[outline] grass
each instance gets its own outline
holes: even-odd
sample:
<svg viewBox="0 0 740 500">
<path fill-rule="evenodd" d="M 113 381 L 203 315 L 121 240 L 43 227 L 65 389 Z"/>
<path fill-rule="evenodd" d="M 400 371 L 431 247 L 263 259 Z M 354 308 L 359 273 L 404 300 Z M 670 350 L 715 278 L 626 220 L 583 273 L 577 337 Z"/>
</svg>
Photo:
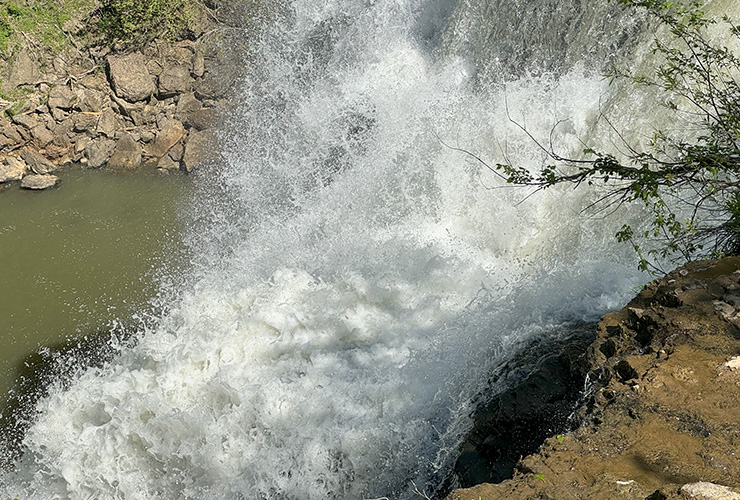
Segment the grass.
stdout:
<svg viewBox="0 0 740 500">
<path fill-rule="evenodd" d="M 69 34 L 64 32 L 63 27 L 69 20 L 86 15 L 95 9 L 98 0 L 25 0 L 0 0 L 0 50 L 6 60 L 23 43 L 35 46 L 51 48 L 55 53 L 70 45 Z"/>
</svg>

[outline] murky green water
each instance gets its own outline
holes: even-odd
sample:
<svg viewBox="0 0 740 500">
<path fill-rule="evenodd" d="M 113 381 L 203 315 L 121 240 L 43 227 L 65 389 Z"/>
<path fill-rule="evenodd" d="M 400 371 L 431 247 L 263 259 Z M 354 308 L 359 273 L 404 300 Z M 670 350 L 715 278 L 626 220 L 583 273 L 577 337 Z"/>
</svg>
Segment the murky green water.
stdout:
<svg viewBox="0 0 740 500">
<path fill-rule="evenodd" d="M 12 386 L 26 357 L 38 350 L 39 346 L 56 344 L 74 335 L 96 332 L 116 318 L 124 319 L 136 311 L 143 309 L 154 294 L 163 269 L 174 273 L 184 258 L 179 238 L 181 221 L 177 217 L 178 208 L 186 199 L 192 180 L 180 175 L 162 176 L 154 172 L 123 175 L 102 171 L 86 171 L 79 169 L 65 173 L 58 188 L 40 193 L 0 186 L 0 402 Z"/>
</svg>

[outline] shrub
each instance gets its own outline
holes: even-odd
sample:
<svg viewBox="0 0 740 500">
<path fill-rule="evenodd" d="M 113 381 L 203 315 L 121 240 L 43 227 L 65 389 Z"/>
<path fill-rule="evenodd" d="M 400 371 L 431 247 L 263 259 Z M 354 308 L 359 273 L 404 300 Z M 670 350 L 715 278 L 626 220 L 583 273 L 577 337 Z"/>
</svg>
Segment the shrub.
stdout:
<svg viewBox="0 0 740 500">
<path fill-rule="evenodd" d="M 170 41 L 188 38 L 201 11 L 201 6 L 193 0 L 103 0 L 100 24 L 101 29 L 108 39 L 134 45 L 142 45 L 158 37 L 162 37 Z"/>
</svg>

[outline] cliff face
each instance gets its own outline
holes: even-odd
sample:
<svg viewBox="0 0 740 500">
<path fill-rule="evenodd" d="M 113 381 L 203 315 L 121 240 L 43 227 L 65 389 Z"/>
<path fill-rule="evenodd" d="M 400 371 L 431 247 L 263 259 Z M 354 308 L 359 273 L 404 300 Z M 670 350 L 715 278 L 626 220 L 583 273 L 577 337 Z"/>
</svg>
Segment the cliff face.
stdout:
<svg viewBox="0 0 740 500">
<path fill-rule="evenodd" d="M 513 479 L 454 491 L 447 500 L 528 499 L 659 499 L 686 498 L 709 499 L 740 499 L 740 330 L 740 258 L 733 257 L 715 261 L 693 263 L 651 283 L 623 310 L 606 315 L 599 324 L 596 339 L 587 352 L 593 390 L 587 404 L 578 410 L 584 424 L 571 434 L 554 436 L 545 441 L 538 453 L 520 460 Z"/>
</svg>

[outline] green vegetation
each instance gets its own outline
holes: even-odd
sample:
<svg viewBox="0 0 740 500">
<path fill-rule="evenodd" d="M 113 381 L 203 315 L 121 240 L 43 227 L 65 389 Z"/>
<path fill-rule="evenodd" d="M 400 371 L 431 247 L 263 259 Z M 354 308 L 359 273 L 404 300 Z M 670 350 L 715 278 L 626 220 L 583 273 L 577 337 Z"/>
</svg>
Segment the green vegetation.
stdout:
<svg viewBox="0 0 740 500">
<path fill-rule="evenodd" d="M 658 60 L 651 75 L 641 75 L 619 70 L 611 71 L 610 77 L 657 89 L 670 113 L 674 114 L 674 122 L 688 124 L 682 132 L 692 132 L 690 139 L 662 131 L 656 132 L 646 152 L 624 142 L 623 149 L 630 151 L 625 156 L 587 148 L 583 158 L 564 158 L 543 146 L 552 163 L 534 173 L 524 167 L 500 164 L 489 168 L 510 183 L 544 189 L 558 184 L 569 183 L 574 185 L 603 183 L 608 190 L 592 207 L 607 212 L 623 204 L 636 202 L 644 205 L 651 216 L 645 230 L 626 225 L 615 235 L 619 241 L 630 243 L 640 256 L 640 269 L 661 271 L 657 260 L 685 261 L 740 252 L 740 83 L 740 58 L 725 42 L 717 41 L 717 29 L 734 43 L 740 42 L 740 29 L 726 16 L 720 20 L 708 19 L 698 2 L 650 0 L 618 0 L 631 8 L 643 10 L 669 34 L 662 40 L 655 39 L 653 52 Z M 643 239 L 658 243 L 645 244 L 637 242 Z"/>
<path fill-rule="evenodd" d="M 54 0 L 36 0 L 32 1 L 16 0 L 7 1 L 0 1 L 0 50 L 7 57 L 14 48 L 22 43 L 50 48 L 57 51 L 67 46 L 70 42 L 64 27 L 69 21 L 94 10 L 96 0 L 68 0 L 61 2 Z"/>
<path fill-rule="evenodd" d="M 100 22 L 100 28 L 108 39 L 112 41 L 119 41 L 133 45 L 142 45 L 156 38 L 163 38 L 170 41 L 180 39 L 188 38 L 198 19 L 202 15 L 204 7 L 195 0 L 104 0 Z"/>
</svg>

